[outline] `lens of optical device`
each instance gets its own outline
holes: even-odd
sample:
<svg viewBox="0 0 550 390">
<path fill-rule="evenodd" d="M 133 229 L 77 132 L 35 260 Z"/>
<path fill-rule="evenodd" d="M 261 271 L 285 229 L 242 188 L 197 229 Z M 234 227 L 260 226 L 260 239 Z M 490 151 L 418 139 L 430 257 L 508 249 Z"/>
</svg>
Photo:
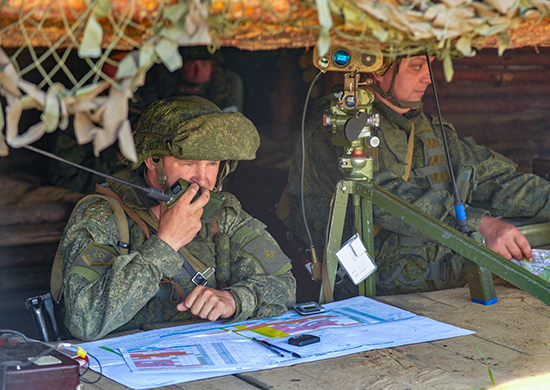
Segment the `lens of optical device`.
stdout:
<svg viewBox="0 0 550 390">
<path fill-rule="evenodd" d="M 339 66 L 344 66 L 348 64 L 350 60 L 350 53 L 343 49 L 340 49 L 333 54 L 333 61 Z"/>
</svg>

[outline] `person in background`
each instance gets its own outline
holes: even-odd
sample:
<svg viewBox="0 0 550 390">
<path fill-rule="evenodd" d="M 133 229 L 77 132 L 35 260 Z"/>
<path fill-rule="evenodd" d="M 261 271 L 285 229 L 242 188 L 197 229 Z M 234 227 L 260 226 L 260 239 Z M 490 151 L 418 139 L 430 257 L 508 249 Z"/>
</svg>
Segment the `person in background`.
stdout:
<svg viewBox="0 0 550 390">
<path fill-rule="evenodd" d="M 422 108 L 422 98 L 431 81 L 426 56 L 395 59 L 389 67 L 367 75 L 373 82 L 368 88 L 374 93 L 373 112 L 380 115 L 378 162 L 373 181 L 404 200 L 454 228 L 458 228 L 450 185 L 450 176 L 445 156 L 438 118 L 425 114 Z M 472 167 L 474 173 L 462 199 L 465 203 L 469 231 L 477 230 L 484 236 L 487 247 L 509 259 L 533 259 L 529 242 L 515 226 L 496 217 L 523 218 L 533 221 L 550 220 L 550 184 L 538 176 L 516 172 L 515 164 L 505 157 L 475 142 L 471 137 L 460 139 L 452 125 L 444 120 L 444 127 L 454 173 L 458 176 L 464 167 Z M 466 283 L 463 257 L 424 235 L 408 224 L 379 207 L 374 205 L 374 223 L 381 229 L 374 237 L 376 265 L 376 292 L 381 295 L 438 290 L 461 286 Z M 339 168 L 338 158 L 343 155 L 343 148 L 332 145 L 332 128 L 322 126 L 322 114 L 330 102 L 330 97 L 320 101 L 316 111 L 306 125 L 306 144 L 304 189 L 306 216 L 316 246 L 323 249 L 331 199 L 337 182 L 344 178 L 345 171 Z M 298 141 L 292 160 L 289 177 L 289 192 L 291 196 L 290 225 L 300 237 L 306 239 L 300 202 L 301 145 Z M 335 300 L 357 295 L 357 287 L 345 277 L 338 280 L 335 290 Z M 349 209 L 344 238 L 352 235 L 352 216 Z M 412 157 L 410 166 L 406 160 L 410 147 Z"/>
</svg>

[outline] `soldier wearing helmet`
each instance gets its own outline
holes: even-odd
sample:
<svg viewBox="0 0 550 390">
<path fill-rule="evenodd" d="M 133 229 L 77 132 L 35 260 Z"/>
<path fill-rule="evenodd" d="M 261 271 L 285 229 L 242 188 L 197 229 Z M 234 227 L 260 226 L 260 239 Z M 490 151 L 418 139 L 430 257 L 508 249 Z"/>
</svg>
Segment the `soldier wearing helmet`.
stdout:
<svg viewBox="0 0 550 390">
<path fill-rule="evenodd" d="M 378 169 L 375 169 L 373 181 L 413 205 L 453 227 L 458 228 L 450 186 L 450 176 L 445 156 L 438 118 L 425 114 L 422 109 L 422 96 L 431 82 L 426 55 L 394 60 L 390 67 L 368 75 L 373 82 L 369 87 L 374 94 L 373 111 L 381 116 L 378 134 L 381 142 L 377 149 Z M 531 249 L 526 239 L 515 226 L 493 216 L 529 218 L 533 221 L 550 220 L 550 184 L 541 178 L 530 174 L 515 173 L 515 163 L 489 149 L 479 145 L 471 138 L 459 139 L 453 125 L 443 122 L 454 171 L 466 209 L 469 230 L 479 231 L 484 237 L 489 248 L 509 259 L 532 259 Z M 466 283 L 463 257 L 443 246 L 379 207 L 373 206 L 374 222 L 380 229 L 374 239 L 377 268 L 376 279 L 377 294 L 394 294 L 437 290 L 461 286 Z M 326 104 L 322 104 L 306 126 L 306 157 L 304 188 L 307 219 L 317 246 L 323 247 L 331 199 L 337 182 L 344 178 L 345 172 L 339 168 L 338 158 L 344 154 L 342 148 L 332 145 L 331 128 L 322 126 L 322 111 Z M 289 191 L 293 199 L 291 213 L 292 228 L 301 236 L 305 237 L 299 199 L 300 194 L 301 146 L 296 146 L 289 177 Z M 335 299 L 357 294 L 357 289 L 345 276 L 336 286 Z M 466 166 L 470 173 L 470 181 L 461 182 L 461 172 Z M 352 216 L 348 209 L 347 234 L 352 235 Z"/>
<path fill-rule="evenodd" d="M 169 208 L 128 186 L 112 181 L 107 182 L 114 194 L 110 197 L 88 199 L 78 205 L 69 221 L 60 244 L 64 287 L 64 324 L 73 337 L 85 340 L 99 339 L 110 332 L 141 328 L 144 324 L 183 320 L 195 316 L 213 321 L 221 318 L 238 321 L 253 317 L 260 318 L 282 315 L 295 301 L 295 281 L 292 275 L 290 261 L 267 232 L 263 224 L 243 211 L 237 199 L 232 194 L 224 193 L 225 203 L 210 216 L 202 219 L 203 208 L 209 200 L 211 190 L 219 188 L 224 175 L 235 169 L 238 160 L 254 158 L 260 139 L 252 123 L 240 113 L 224 113 L 212 103 L 196 96 L 171 98 L 154 102 L 141 116 L 134 134 L 138 158 L 136 163 L 123 160 L 127 167 L 114 175 L 140 185 L 148 184 L 159 189 L 165 189 L 181 178 L 192 183 L 181 197 Z M 126 214 L 124 221 L 118 220 L 111 202 L 112 197 L 119 197 Z M 121 227 L 128 222 L 129 243 L 121 243 Z"/>
</svg>

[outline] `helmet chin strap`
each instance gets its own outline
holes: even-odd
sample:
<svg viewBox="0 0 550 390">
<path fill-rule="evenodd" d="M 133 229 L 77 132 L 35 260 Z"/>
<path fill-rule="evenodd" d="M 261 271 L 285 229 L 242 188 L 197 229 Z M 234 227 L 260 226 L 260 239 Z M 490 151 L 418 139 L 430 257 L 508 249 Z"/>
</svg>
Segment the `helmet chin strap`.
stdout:
<svg viewBox="0 0 550 390">
<path fill-rule="evenodd" d="M 397 100 L 394 96 L 393 91 L 400 65 L 401 60 L 397 60 L 392 77 L 391 87 L 386 93 L 377 85 L 373 83 L 369 86 L 382 97 L 398 108 L 405 108 L 416 109 L 420 107 L 422 103 L 422 100 L 416 101 L 405 101 Z"/>
<path fill-rule="evenodd" d="M 231 162 L 227 159 L 223 164 L 223 165 L 220 169 L 218 175 L 217 184 L 215 188 L 216 193 L 217 192 L 221 192 L 223 188 L 223 181 L 231 171 Z"/>
<path fill-rule="evenodd" d="M 157 175 L 158 173 L 158 178 L 157 182 L 163 189 L 165 191 L 168 189 L 167 180 L 163 165 L 162 158 L 157 157 L 153 157 L 153 161 L 156 165 Z"/>
</svg>

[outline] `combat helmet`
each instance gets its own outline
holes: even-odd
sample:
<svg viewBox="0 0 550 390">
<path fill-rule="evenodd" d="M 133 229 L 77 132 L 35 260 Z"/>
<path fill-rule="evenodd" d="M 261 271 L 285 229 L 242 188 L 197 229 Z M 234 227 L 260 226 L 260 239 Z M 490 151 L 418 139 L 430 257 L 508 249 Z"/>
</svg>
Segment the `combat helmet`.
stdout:
<svg viewBox="0 0 550 390">
<path fill-rule="evenodd" d="M 137 160 L 134 164 L 128 160 L 122 160 L 130 169 L 134 170 L 139 168 L 147 157 L 152 157 L 157 163 L 157 168 L 160 177 L 164 176 L 161 157 L 170 156 L 186 160 L 206 160 L 227 162 L 220 169 L 220 177 L 219 182 L 229 173 L 235 170 L 238 160 L 253 160 L 260 143 L 258 132 L 252 122 L 239 112 L 231 113 L 224 113 L 212 102 L 197 96 L 180 96 L 155 101 L 142 113 L 133 132 L 137 155 Z M 159 178 L 159 183 L 164 187 L 166 183 L 161 183 Z"/>
</svg>

